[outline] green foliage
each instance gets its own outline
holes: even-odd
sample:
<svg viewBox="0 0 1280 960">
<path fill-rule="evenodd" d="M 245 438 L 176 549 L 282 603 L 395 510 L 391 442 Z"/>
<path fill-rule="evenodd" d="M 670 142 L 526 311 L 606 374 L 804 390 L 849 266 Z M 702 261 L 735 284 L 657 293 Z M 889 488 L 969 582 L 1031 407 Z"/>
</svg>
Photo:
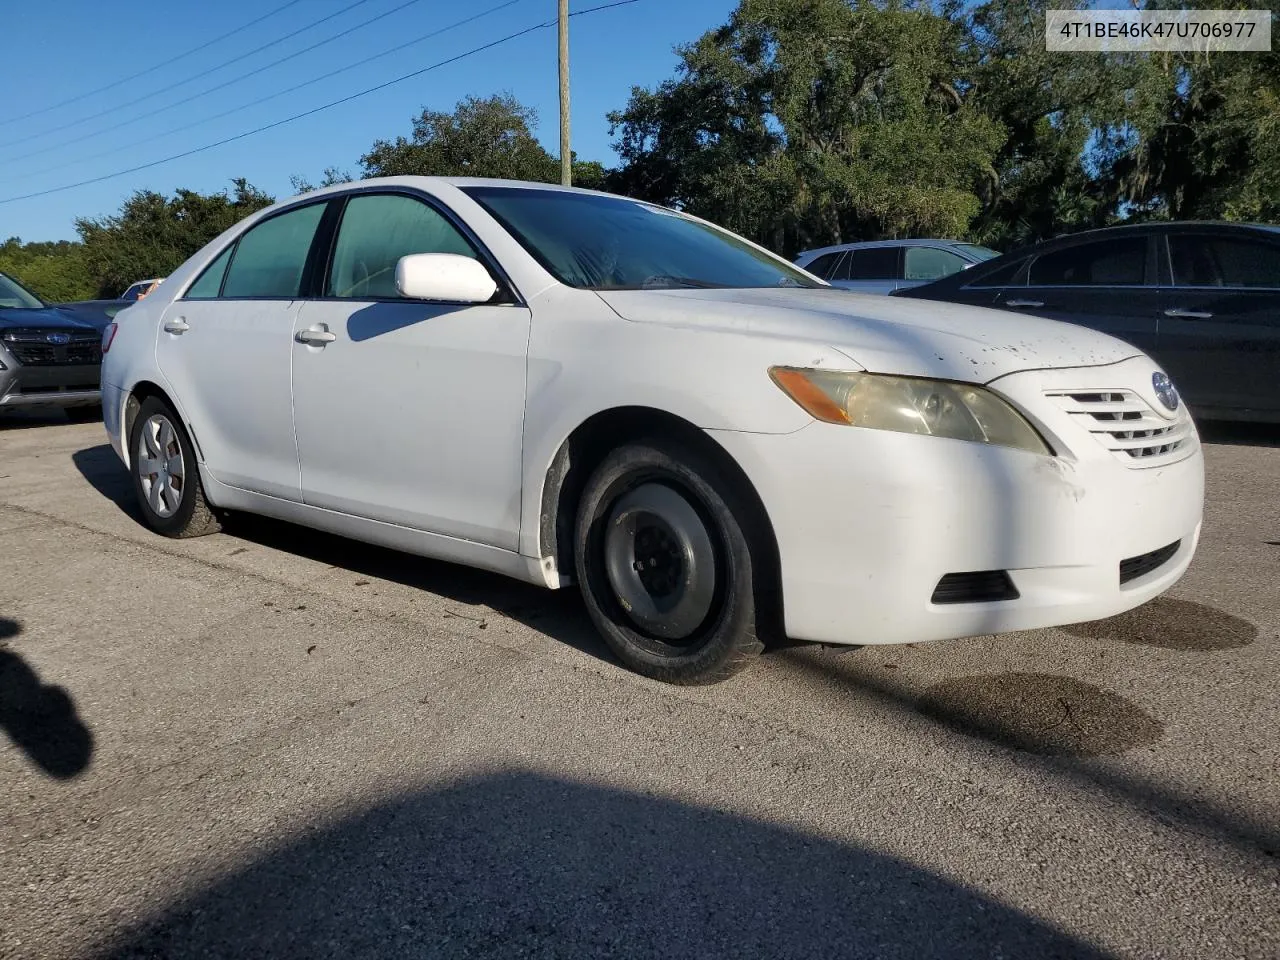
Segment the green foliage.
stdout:
<svg viewBox="0 0 1280 960">
<path fill-rule="evenodd" d="M 418 175 L 423 176 L 484 177 L 546 182 L 560 182 L 560 161 L 545 150 L 531 131 L 537 123 L 537 111 L 521 104 L 511 94 L 498 94 L 486 98 L 468 97 L 458 103 L 453 113 L 425 110 L 414 120 L 411 137 L 397 137 L 394 141 L 378 140 L 360 160 L 365 177 Z M 597 162 L 584 162 L 573 160 L 574 185 L 591 188 L 603 185 L 605 169 Z"/>
<path fill-rule="evenodd" d="M 92 298 L 97 286 L 85 270 L 82 244 L 68 241 L 23 243 L 19 238 L 13 236 L 0 245 L 0 272 L 15 278 L 25 286 L 49 302 L 66 302 Z"/>
<path fill-rule="evenodd" d="M 118 214 L 98 219 L 79 218 L 75 223 L 83 244 L 83 260 L 86 271 L 96 282 L 98 296 L 106 298 L 118 296 L 128 285 L 141 279 L 165 276 L 213 239 L 248 215 L 272 203 L 273 199 L 242 179 L 235 179 L 232 190 L 207 195 L 180 189 L 171 198 L 152 191 L 138 191 L 126 201 Z"/>
</svg>

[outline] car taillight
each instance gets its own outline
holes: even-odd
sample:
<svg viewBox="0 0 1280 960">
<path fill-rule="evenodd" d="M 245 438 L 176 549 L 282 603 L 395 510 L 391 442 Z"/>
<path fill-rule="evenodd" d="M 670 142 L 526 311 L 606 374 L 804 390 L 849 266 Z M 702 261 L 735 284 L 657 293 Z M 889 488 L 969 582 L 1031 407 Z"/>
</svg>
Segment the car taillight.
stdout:
<svg viewBox="0 0 1280 960">
<path fill-rule="evenodd" d="M 105 355 L 109 350 L 117 331 L 117 324 L 111 321 L 104 330 L 101 343 L 101 352 Z"/>
</svg>

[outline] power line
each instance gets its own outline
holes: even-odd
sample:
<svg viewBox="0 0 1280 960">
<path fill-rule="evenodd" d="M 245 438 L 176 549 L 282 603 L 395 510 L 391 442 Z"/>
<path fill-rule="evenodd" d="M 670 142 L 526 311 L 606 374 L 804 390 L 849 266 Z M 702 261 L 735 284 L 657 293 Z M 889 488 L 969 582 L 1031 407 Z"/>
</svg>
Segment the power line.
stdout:
<svg viewBox="0 0 1280 960">
<path fill-rule="evenodd" d="M 314 108 L 196 148 L 153 161 L 81 181 L 22 195 L 0 199 L 0 205 L 41 197 L 112 179 L 208 151 L 322 112 L 462 60 L 531 33 L 557 25 L 556 19 L 536 24 L 433 64 Z M 613 2 L 574 12 L 570 16 L 581 16 L 635 3 L 640 0 L 617 0 Z"/>
<path fill-rule="evenodd" d="M 90 140 L 145 120 L 149 120 L 160 114 L 204 97 L 274 68 L 349 35 L 421 1 L 417 0 L 406 0 L 397 6 L 295 52 L 185 98 L 145 112 L 90 133 L 74 137 L 27 153 L 0 159 L 0 164 L 14 163 Z M 146 138 L 143 142 L 151 142 L 154 138 Z"/>
<path fill-rule="evenodd" d="M 72 128 L 84 123 L 119 111 L 180 87 L 267 50 L 369 2 L 371 0 L 356 0 L 336 12 L 306 25 L 292 32 L 215 66 L 124 103 L 30 135 L 9 141 L 10 146 L 21 144 Z M 29 154 L 9 160 L 21 159 L 36 154 Z"/>
<path fill-rule="evenodd" d="M 149 137 L 134 140 L 124 147 L 115 147 L 89 156 L 78 156 L 68 163 L 17 176 L 7 176 L 6 181 L 28 179 L 104 157 L 113 155 L 130 148 L 156 141 L 255 107 L 324 81 L 377 60 L 381 59 L 516 4 L 525 0 L 505 0 L 479 13 L 454 22 L 374 55 L 268 95 Z"/>
<path fill-rule="evenodd" d="M 5 125 L 34 117 L 80 101 L 95 95 L 115 88 L 123 84 L 147 75 L 216 44 L 250 28 L 302 2 L 302 0 L 290 0 L 281 6 L 255 19 L 206 42 L 138 72 L 56 103 L 38 109 L 23 115 L 0 120 L 0 125 Z"/>
</svg>

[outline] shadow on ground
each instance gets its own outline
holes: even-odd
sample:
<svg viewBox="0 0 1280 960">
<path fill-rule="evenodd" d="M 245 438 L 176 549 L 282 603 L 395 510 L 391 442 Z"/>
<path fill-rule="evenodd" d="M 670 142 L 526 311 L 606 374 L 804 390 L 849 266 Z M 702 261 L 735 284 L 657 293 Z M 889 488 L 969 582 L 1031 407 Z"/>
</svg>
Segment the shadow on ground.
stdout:
<svg viewBox="0 0 1280 960">
<path fill-rule="evenodd" d="M 1159 597 L 1137 608 L 1107 619 L 1062 627 L 1063 632 L 1083 638 L 1144 645 L 1181 651 L 1211 651 L 1238 648 L 1252 643 L 1259 633 L 1258 627 L 1248 621 L 1200 603 L 1165 597 Z"/>
<path fill-rule="evenodd" d="M 1099 952 L 1020 912 L 896 858 L 667 799 L 571 783 L 531 773 L 507 773 L 403 797 L 309 833 L 165 910 L 160 916 L 106 945 L 99 956 L 120 957 L 596 957 L 828 957 L 929 958 L 986 956 L 1095 957 Z"/>
<path fill-rule="evenodd" d="M 0 617 L 0 729 L 33 763 L 50 776 L 60 779 L 69 779 L 82 773 L 89 765 L 93 751 L 93 737 L 78 715 L 74 702 L 63 688 L 44 684 L 22 657 L 9 648 L 8 640 L 21 632 L 21 626 L 11 619 Z"/>
<path fill-rule="evenodd" d="M 1214 444 L 1228 444 L 1269 447 L 1280 447 L 1280 424 L 1218 421 L 1197 421 L 1196 425 L 1203 442 Z"/>
</svg>

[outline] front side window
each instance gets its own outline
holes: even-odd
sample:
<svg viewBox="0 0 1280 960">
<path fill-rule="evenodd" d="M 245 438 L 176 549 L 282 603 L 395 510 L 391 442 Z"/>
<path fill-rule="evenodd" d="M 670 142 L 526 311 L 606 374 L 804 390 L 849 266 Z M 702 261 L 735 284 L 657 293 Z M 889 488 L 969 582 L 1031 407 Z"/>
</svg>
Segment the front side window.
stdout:
<svg viewBox="0 0 1280 960">
<path fill-rule="evenodd" d="M 851 251 L 845 262 L 841 265 L 840 272 L 836 279 L 853 281 L 872 280 L 893 280 L 899 278 L 899 249 L 895 247 L 882 247 Z"/>
<path fill-rule="evenodd" d="M 955 253 L 940 248 L 917 246 L 904 248 L 904 278 L 908 280 L 934 280 L 957 273 L 967 266 L 967 261 Z"/>
<path fill-rule="evenodd" d="M 1181 286 L 1280 288 L 1280 246 L 1251 240 L 1219 236 L 1175 234 L 1168 237 L 1174 285 Z"/>
<path fill-rule="evenodd" d="M 1026 263 L 1026 259 L 1016 259 L 1011 262 L 995 267 L 964 286 L 977 289 L 984 288 L 1006 286 L 1012 284 L 1015 277 Z"/>
<path fill-rule="evenodd" d="M 361 299 L 395 298 L 399 296 L 395 281 L 396 266 L 402 256 L 423 253 L 445 253 L 477 258 L 477 253 L 465 237 L 437 210 L 417 199 L 400 195 L 356 195 L 348 201 L 342 216 L 325 296 Z"/>
<path fill-rule="evenodd" d="M 977 262 L 981 262 L 1001 256 L 1001 252 L 981 245 L 970 243 L 961 242 L 954 245 L 961 248 Z"/>
<path fill-rule="evenodd" d="M 213 299 L 219 296 L 223 279 L 234 247 L 232 246 L 223 251 L 204 271 L 196 281 L 189 287 L 184 296 L 185 299 Z"/>
<path fill-rule="evenodd" d="M 239 238 L 223 286 L 222 296 L 229 298 L 295 298 L 299 296 L 307 258 L 326 204 L 317 203 L 283 213 L 257 224 Z"/>
<path fill-rule="evenodd" d="M 39 309 L 44 306 L 43 302 L 24 288 L 16 281 L 4 274 L 0 274 L 0 308 L 17 309 Z"/>
<path fill-rule="evenodd" d="M 787 286 L 813 288 L 825 286 L 793 266 L 762 251 L 734 234 L 666 209 L 620 197 L 536 188 L 474 186 L 461 188 L 503 226 L 537 260 L 561 282 L 574 287 L 597 290 L 698 287 L 753 288 Z"/>
<path fill-rule="evenodd" d="M 1028 282 L 1031 286 L 1139 286 L 1145 283 L 1147 251 L 1147 239 L 1141 235 L 1083 243 L 1046 254 L 1036 259 L 1031 265 Z"/>
</svg>

